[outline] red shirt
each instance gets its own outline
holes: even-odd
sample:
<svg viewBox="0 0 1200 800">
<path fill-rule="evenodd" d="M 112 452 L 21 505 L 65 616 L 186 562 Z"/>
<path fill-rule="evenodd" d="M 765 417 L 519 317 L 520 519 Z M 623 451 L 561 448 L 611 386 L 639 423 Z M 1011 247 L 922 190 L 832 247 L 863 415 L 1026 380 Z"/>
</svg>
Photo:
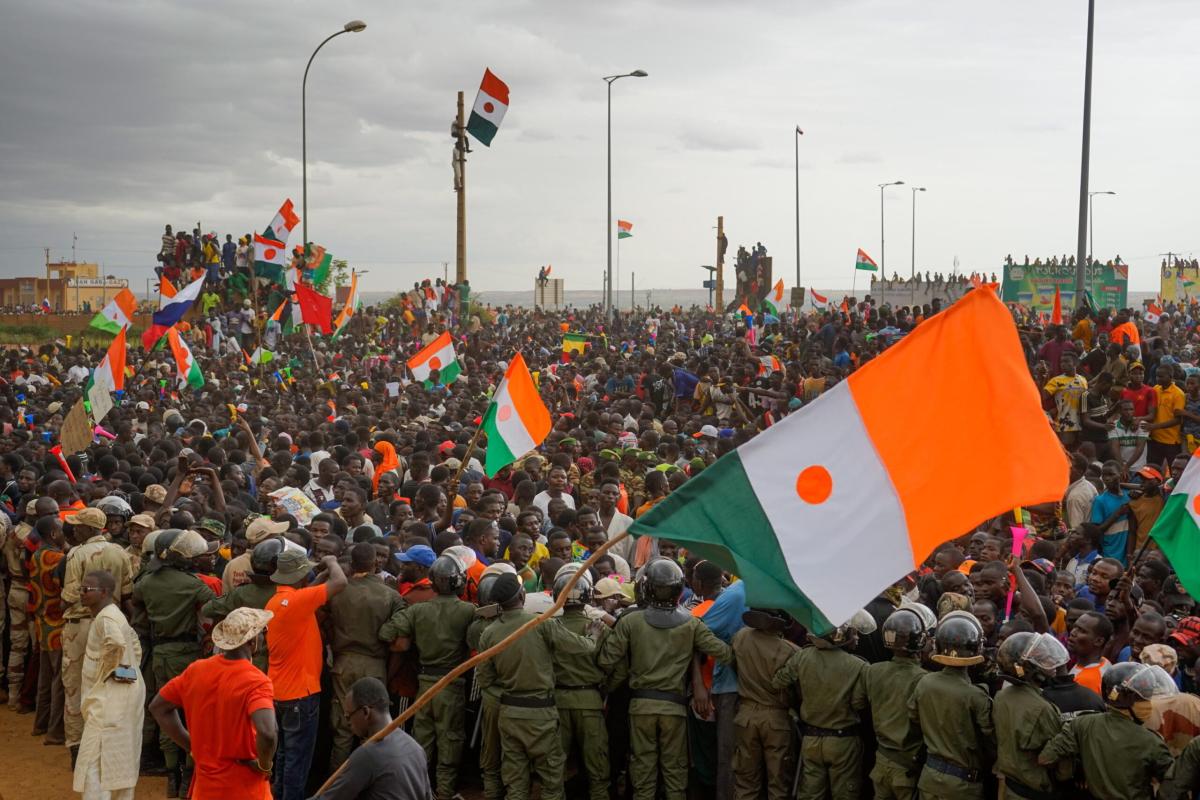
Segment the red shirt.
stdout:
<svg viewBox="0 0 1200 800">
<path fill-rule="evenodd" d="M 1140 387 L 1136 389 L 1127 386 L 1121 393 L 1121 400 L 1129 400 L 1133 402 L 1135 418 L 1148 416 L 1157 405 L 1157 397 L 1152 386 L 1143 383 Z"/>
<path fill-rule="evenodd" d="M 270 785 L 267 777 L 238 761 L 257 759 L 254 728 L 250 718 L 256 710 L 274 710 L 272 682 L 248 660 L 231 659 L 219 655 L 194 662 L 180 675 L 168 682 L 160 691 L 163 698 L 182 709 L 190 735 L 195 768 L 190 796 L 196 800 L 270 800 Z"/>
<path fill-rule="evenodd" d="M 322 670 L 322 643 L 315 612 L 328 601 L 327 584 L 321 584 L 301 589 L 279 584 L 274 596 L 267 601 L 265 609 L 275 614 L 267 626 L 267 639 L 269 650 L 269 676 L 274 685 L 275 699 L 281 701 L 300 699 L 320 692 L 320 678 Z"/>
</svg>

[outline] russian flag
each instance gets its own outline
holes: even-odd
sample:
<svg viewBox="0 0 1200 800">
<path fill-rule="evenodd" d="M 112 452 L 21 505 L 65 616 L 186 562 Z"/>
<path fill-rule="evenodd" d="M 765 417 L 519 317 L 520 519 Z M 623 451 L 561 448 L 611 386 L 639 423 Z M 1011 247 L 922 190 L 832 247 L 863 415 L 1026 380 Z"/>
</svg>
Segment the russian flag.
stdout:
<svg viewBox="0 0 1200 800">
<path fill-rule="evenodd" d="M 204 284 L 205 278 L 201 277 L 170 297 L 163 296 L 160 309 L 154 312 L 151 325 L 142 334 L 142 343 L 145 350 L 150 350 L 169 329 L 182 319 L 198 297 Z"/>
</svg>

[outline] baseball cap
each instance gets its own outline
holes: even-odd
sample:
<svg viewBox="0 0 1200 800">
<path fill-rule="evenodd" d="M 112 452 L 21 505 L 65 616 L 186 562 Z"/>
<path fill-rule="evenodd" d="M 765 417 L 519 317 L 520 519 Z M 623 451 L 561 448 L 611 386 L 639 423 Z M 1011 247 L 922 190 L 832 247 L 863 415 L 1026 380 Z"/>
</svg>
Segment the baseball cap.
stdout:
<svg viewBox="0 0 1200 800">
<path fill-rule="evenodd" d="M 429 546 L 423 545 L 413 545 L 406 550 L 401 552 L 396 555 L 396 560 L 402 562 L 410 562 L 417 563 L 425 567 L 431 566 L 436 557 L 435 553 Z"/>
<path fill-rule="evenodd" d="M 247 643 L 264 630 L 274 615 L 272 611 L 248 607 L 241 607 L 234 610 L 221 621 L 215 625 L 212 631 L 212 640 L 215 647 L 223 651 L 232 651 Z"/>
<path fill-rule="evenodd" d="M 1167 636 L 1168 643 L 1176 643 L 1184 647 L 1194 647 L 1200 645 L 1200 617 L 1190 616 L 1180 620 L 1175 630 Z"/>
<path fill-rule="evenodd" d="M 1160 471 L 1151 466 L 1147 465 L 1140 469 L 1137 474 L 1146 479 L 1151 479 L 1160 481 L 1163 481 L 1163 477 Z"/>
<path fill-rule="evenodd" d="M 693 434 L 693 438 L 709 437 L 714 439 L 719 438 L 719 431 L 714 425 L 704 425 L 697 433 Z"/>
<path fill-rule="evenodd" d="M 283 521 L 276 522 L 266 517 L 257 517 L 246 528 L 245 537 L 249 545 L 255 545 L 275 535 L 280 535 L 288 530 L 289 524 Z"/>
<path fill-rule="evenodd" d="M 136 410 L 141 411 L 150 411 L 150 404 L 146 401 L 139 401 L 136 405 Z"/>
<path fill-rule="evenodd" d="M 218 519 L 209 517 L 201 520 L 196 526 L 196 531 L 206 533 L 218 539 L 224 538 L 226 527 L 224 522 Z"/>
<path fill-rule="evenodd" d="M 103 529 L 107 524 L 107 517 L 104 511 L 98 508 L 89 507 L 80 510 L 76 513 L 65 517 L 64 521 L 72 525 L 81 525 L 99 529 Z"/>
</svg>

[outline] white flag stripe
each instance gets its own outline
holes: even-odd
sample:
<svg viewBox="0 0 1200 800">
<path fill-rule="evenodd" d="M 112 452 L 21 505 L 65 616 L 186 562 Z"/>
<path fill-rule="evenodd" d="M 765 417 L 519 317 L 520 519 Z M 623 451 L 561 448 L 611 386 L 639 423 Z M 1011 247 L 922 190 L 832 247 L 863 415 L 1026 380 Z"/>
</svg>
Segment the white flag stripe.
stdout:
<svg viewBox="0 0 1200 800">
<path fill-rule="evenodd" d="M 497 430 L 512 454 L 519 458 L 535 448 L 538 443 L 532 438 L 521 417 L 508 390 L 508 380 L 504 379 L 495 394 L 493 401 L 497 407 L 495 418 Z"/>
<path fill-rule="evenodd" d="M 844 382 L 825 394 L 820 401 L 792 414 L 772 429 L 774 435 L 754 438 L 738 450 L 745 472 L 774 531 L 796 586 L 835 624 L 839 624 L 914 567 L 903 507 L 866 431 L 849 388 Z M 813 503 L 802 500 L 797 491 L 797 477 L 808 467 L 827 469 L 833 490 L 823 502 Z M 856 571 L 855 585 L 871 587 L 869 597 L 847 591 L 846 570 Z M 793 426 L 787 434 L 776 429 Z"/>
</svg>

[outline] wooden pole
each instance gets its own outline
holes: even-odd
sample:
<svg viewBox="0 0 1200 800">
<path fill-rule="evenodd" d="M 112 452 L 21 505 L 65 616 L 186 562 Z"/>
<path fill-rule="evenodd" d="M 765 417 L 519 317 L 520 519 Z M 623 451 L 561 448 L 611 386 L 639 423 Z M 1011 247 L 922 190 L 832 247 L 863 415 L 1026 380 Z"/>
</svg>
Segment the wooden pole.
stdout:
<svg viewBox="0 0 1200 800">
<path fill-rule="evenodd" d="M 627 530 L 618 534 L 595 550 L 592 554 L 570 578 L 553 605 L 489 649 L 481 652 L 456 667 L 440 679 L 388 725 L 364 742 L 363 745 L 379 741 L 413 717 L 418 710 L 428 704 L 431 698 L 471 669 L 504 651 L 518 640 L 553 617 L 565 604 L 578 580 L 614 545 L 629 535 Z M 347 766 L 348 761 L 342 764 L 327 780 L 315 794 L 320 796 Z"/>
<path fill-rule="evenodd" d="M 456 267 L 456 282 L 460 285 L 467 280 L 466 255 L 466 189 L 465 170 L 467 142 L 464 118 L 464 93 L 460 90 L 457 94 L 457 113 L 455 130 L 457 135 L 455 158 L 458 165 L 458 179 L 456 187 L 457 199 Z"/>
</svg>

